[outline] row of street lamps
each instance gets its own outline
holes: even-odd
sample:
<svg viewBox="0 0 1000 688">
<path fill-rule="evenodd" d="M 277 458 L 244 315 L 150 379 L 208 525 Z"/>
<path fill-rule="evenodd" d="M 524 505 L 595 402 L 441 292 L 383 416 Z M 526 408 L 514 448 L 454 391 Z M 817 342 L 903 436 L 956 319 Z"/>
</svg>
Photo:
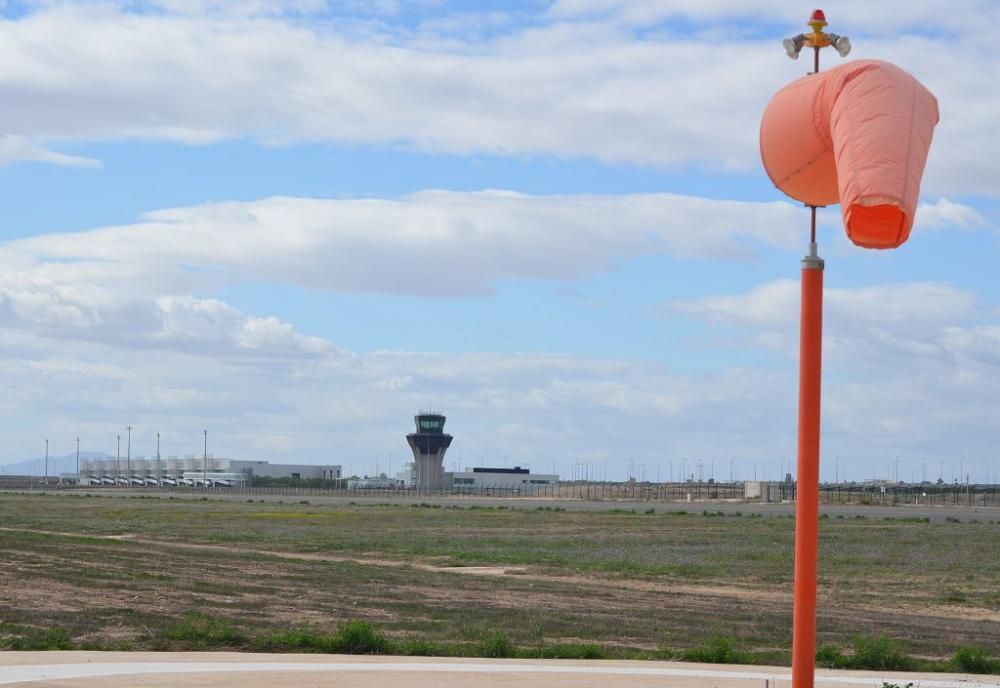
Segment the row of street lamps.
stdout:
<svg viewBox="0 0 1000 688">
<path fill-rule="evenodd" d="M 134 426 L 129 425 L 125 428 L 127 432 L 126 455 L 126 473 L 131 479 L 131 434 Z M 120 478 L 120 464 L 121 460 L 120 451 L 121 434 L 116 434 L 116 478 Z M 80 438 L 76 436 L 76 476 L 78 485 L 80 481 Z M 49 438 L 44 439 L 45 447 L 45 463 L 44 476 L 47 483 L 49 475 Z M 204 442 L 203 463 L 203 479 L 207 478 L 207 428 L 203 433 Z M 156 432 L 156 451 L 157 471 L 159 474 L 160 450 L 160 432 Z"/>
</svg>

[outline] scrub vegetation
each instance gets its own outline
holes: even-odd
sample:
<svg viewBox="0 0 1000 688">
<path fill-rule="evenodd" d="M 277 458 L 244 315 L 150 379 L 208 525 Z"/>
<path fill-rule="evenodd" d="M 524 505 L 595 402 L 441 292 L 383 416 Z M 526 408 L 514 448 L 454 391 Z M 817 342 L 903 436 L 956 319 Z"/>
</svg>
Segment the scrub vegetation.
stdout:
<svg viewBox="0 0 1000 688">
<path fill-rule="evenodd" d="M 651 510 L 573 511 L 522 503 L 468 509 L 461 505 L 341 505 L 155 498 L 0 494 L 0 649 L 185 649 L 562 658 L 643 658 L 717 662 L 787 664 L 790 660 L 793 519 L 714 511 L 662 512 Z M 919 519 L 831 518 L 821 520 L 819 660 L 821 666 L 894 670 L 933 669 L 988 673 L 1000 669 L 1000 608 L 996 563 L 1000 558 L 1000 524 L 981 517 L 954 522 Z"/>
</svg>

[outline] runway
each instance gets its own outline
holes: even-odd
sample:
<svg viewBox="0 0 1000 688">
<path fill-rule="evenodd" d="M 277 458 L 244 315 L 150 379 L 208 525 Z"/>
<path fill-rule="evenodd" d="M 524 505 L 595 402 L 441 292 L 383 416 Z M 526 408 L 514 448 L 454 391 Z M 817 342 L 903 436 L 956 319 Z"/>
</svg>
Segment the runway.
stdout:
<svg viewBox="0 0 1000 688">
<path fill-rule="evenodd" d="M 515 685 L 521 688 L 585 688 L 601 686 L 632 688 L 667 686 L 682 688 L 787 688 L 791 681 L 788 667 L 712 665 L 668 662 L 452 659 L 430 658 L 311 655 L 263 655 L 234 653 L 0 652 L 0 685 L 63 688 L 123 688 L 127 686 L 176 686 L 186 688 L 261 688 L 267 686 L 296 686 L 352 688 L 404 685 L 408 688 L 471 688 Z M 885 682 L 904 688 L 909 682 L 920 688 L 998 688 L 1000 677 L 971 675 L 818 670 L 815 685 L 833 688 L 882 688 Z"/>
</svg>

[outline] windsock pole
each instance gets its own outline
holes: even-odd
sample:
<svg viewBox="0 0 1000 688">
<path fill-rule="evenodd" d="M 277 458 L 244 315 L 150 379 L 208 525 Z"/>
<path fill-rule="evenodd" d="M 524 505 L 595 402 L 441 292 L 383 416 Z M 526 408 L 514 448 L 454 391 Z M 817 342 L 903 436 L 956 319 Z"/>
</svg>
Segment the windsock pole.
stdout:
<svg viewBox="0 0 1000 688">
<path fill-rule="evenodd" d="M 824 262 L 818 255 L 816 236 L 816 206 L 810 205 L 811 218 L 809 252 L 802 261 L 801 274 L 800 352 L 799 369 L 798 444 L 796 497 L 793 614 L 792 673 L 792 688 L 814 688 L 817 608 L 819 497 L 819 462 L 820 458 L 822 339 Z M 820 49 L 830 44 L 828 35 L 821 31 L 826 25 L 825 13 L 815 9 L 809 22 L 813 32 L 809 38 L 814 54 L 813 75 L 820 71 Z"/>
<path fill-rule="evenodd" d="M 816 207 L 811 205 L 811 235 L 808 255 L 802 259 L 801 278 L 801 297 L 797 474 L 794 573 L 792 688 L 813 688 L 816 634 L 819 474 L 821 373 L 824 261 L 818 256 L 816 238 Z"/>
</svg>

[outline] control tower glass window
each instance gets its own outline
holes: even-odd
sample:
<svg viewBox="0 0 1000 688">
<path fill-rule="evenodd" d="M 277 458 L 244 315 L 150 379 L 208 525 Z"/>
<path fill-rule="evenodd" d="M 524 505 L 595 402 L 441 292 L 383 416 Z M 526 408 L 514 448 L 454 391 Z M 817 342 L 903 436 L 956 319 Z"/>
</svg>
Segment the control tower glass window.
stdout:
<svg viewBox="0 0 1000 688">
<path fill-rule="evenodd" d="M 443 426 L 443 421 L 435 419 L 421 419 L 419 422 L 419 427 L 421 431 L 433 431 L 440 430 Z"/>
</svg>

